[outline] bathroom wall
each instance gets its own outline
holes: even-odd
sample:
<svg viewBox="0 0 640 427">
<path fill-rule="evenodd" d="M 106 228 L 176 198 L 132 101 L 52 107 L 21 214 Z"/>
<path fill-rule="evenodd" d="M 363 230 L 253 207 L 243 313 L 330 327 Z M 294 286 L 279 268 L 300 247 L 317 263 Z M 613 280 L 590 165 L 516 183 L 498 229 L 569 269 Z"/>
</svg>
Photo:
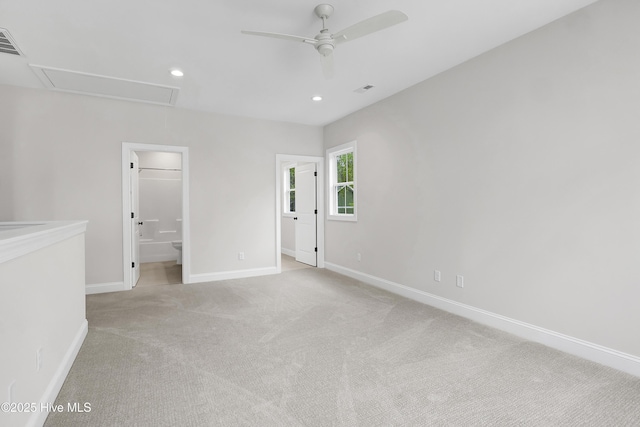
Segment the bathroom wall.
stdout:
<svg viewBox="0 0 640 427">
<path fill-rule="evenodd" d="M 143 224 L 140 228 L 140 262 L 159 262 L 176 260 L 178 253 L 172 246 L 170 242 L 182 239 L 182 220 L 181 203 L 182 189 L 181 153 L 155 152 L 142 151 L 136 153 L 139 158 L 139 186 L 140 220 Z"/>
</svg>

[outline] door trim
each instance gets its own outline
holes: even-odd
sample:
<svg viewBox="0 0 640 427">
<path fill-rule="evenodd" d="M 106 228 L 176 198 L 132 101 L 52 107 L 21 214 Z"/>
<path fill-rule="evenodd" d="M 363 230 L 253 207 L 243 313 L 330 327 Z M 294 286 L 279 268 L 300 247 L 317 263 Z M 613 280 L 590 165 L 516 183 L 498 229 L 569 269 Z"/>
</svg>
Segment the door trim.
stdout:
<svg viewBox="0 0 640 427">
<path fill-rule="evenodd" d="M 123 254 L 123 290 L 132 290 L 131 275 L 131 264 L 132 260 L 131 245 L 131 203 L 129 195 L 130 187 L 129 173 L 130 165 L 130 152 L 135 151 L 148 151 L 180 153 L 182 158 L 182 233 L 183 246 L 182 253 L 183 258 L 182 271 L 182 282 L 185 284 L 189 283 L 190 271 L 190 227 L 189 196 L 189 154 L 188 147 L 122 142 L 122 158 L 121 162 L 122 172 L 122 198 Z"/>
<path fill-rule="evenodd" d="M 281 273 L 281 232 L 283 186 L 282 177 L 282 168 L 285 163 L 290 163 L 294 162 L 303 163 L 316 163 L 317 177 L 316 204 L 318 209 L 317 222 L 317 234 L 316 236 L 318 249 L 317 258 L 317 268 L 325 268 L 324 247 L 324 225 L 325 211 L 324 204 L 325 200 L 324 193 L 324 157 L 314 156 L 302 156 L 298 155 L 276 154 L 276 211 L 276 264 L 277 274 Z"/>
</svg>

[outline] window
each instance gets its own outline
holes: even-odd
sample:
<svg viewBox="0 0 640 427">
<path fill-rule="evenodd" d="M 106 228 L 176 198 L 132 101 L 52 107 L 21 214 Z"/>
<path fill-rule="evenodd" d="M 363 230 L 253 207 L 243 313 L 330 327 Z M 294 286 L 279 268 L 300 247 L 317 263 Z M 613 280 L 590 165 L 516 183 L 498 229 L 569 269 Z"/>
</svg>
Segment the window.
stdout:
<svg viewBox="0 0 640 427">
<path fill-rule="evenodd" d="M 338 220 L 356 221 L 357 217 L 356 194 L 356 142 L 354 141 L 334 148 L 327 151 L 327 162 L 329 166 L 329 189 L 330 193 L 329 200 L 329 219 Z"/>
<path fill-rule="evenodd" d="M 295 213 L 295 165 L 284 168 L 284 175 L 283 179 L 285 195 L 284 200 L 284 213 Z"/>
</svg>

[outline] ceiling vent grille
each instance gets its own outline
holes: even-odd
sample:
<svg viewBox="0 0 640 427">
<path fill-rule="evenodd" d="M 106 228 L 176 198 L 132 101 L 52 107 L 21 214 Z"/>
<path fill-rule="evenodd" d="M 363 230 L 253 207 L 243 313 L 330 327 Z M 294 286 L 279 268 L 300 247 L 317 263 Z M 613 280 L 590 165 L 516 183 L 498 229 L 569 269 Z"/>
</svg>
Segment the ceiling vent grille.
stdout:
<svg viewBox="0 0 640 427">
<path fill-rule="evenodd" d="M 374 88 L 374 86 L 369 84 L 369 85 L 364 86 L 355 90 L 354 92 L 359 93 L 364 93 Z"/>
<path fill-rule="evenodd" d="M 0 28 L 0 53 L 5 53 L 14 55 L 19 56 L 23 56 L 12 39 L 7 30 Z"/>
</svg>

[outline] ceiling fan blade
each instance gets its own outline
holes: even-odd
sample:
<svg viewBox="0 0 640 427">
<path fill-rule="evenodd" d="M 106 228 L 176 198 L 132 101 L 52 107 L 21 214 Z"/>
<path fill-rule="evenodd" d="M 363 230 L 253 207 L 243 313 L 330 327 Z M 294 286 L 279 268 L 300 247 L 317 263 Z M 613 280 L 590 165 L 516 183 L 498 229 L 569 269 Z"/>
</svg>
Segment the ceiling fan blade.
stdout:
<svg viewBox="0 0 640 427">
<path fill-rule="evenodd" d="M 242 30 L 241 33 L 249 35 L 252 35 L 268 37 L 281 39 L 288 40 L 296 42 L 301 42 L 310 44 L 315 45 L 317 42 L 317 40 L 309 38 L 298 36 L 285 34 L 265 32 L 254 31 L 250 31 Z"/>
<path fill-rule="evenodd" d="M 321 63 L 324 77 L 327 79 L 332 79 L 334 76 L 334 66 L 333 53 L 331 53 L 327 55 L 321 55 Z"/>
<path fill-rule="evenodd" d="M 395 10 L 391 10 L 386 12 L 364 20 L 334 34 L 333 37 L 336 43 L 344 43 L 372 33 L 381 30 L 408 20 L 408 16 L 402 12 Z"/>
</svg>

